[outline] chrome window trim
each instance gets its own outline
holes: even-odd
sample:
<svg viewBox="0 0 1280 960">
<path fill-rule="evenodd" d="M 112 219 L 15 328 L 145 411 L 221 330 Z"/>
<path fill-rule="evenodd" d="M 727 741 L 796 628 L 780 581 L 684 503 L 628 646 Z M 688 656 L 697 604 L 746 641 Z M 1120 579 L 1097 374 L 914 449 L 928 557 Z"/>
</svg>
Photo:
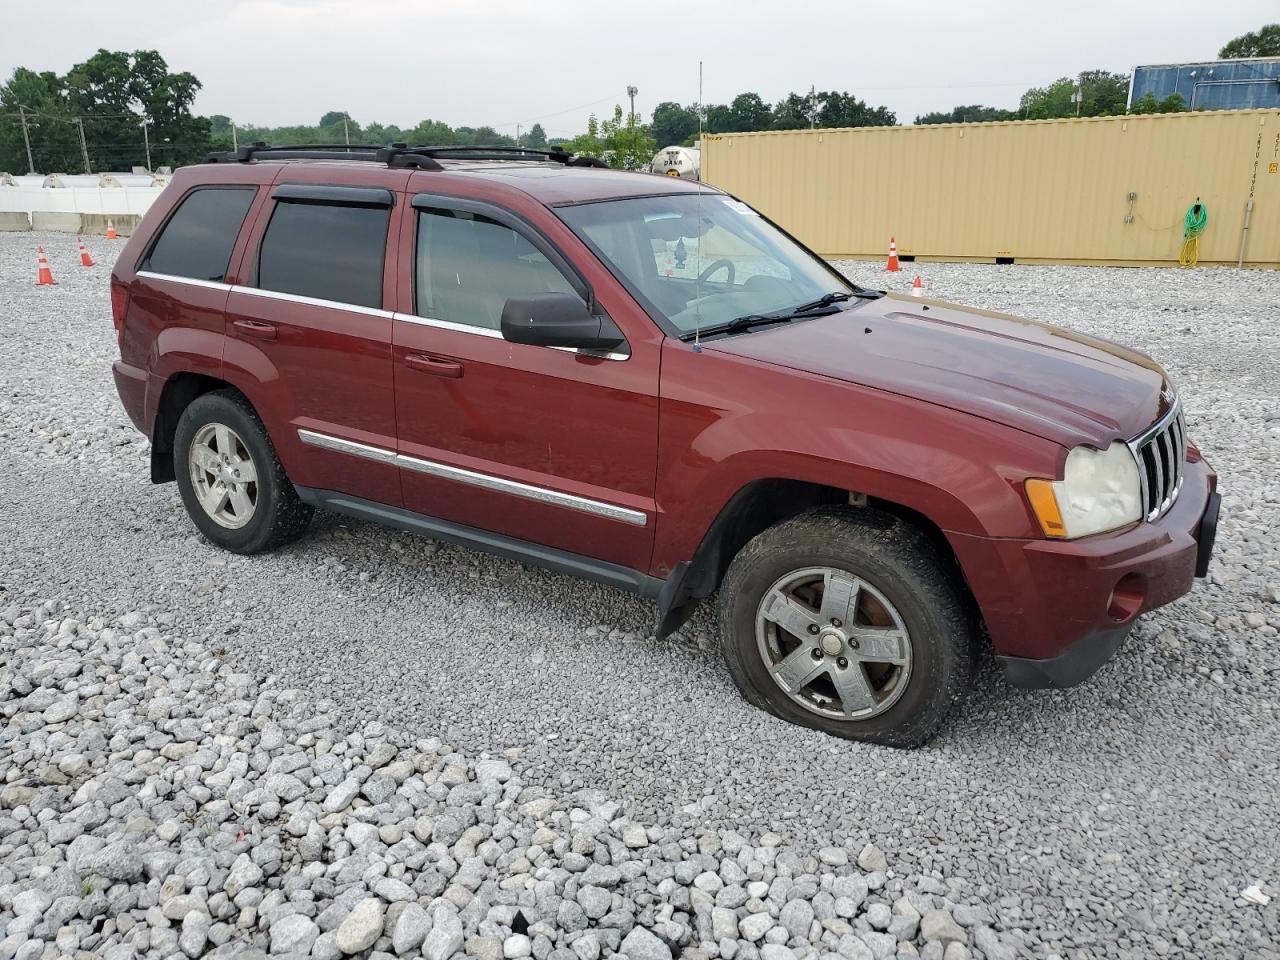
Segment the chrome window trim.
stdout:
<svg viewBox="0 0 1280 960">
<path fill-rule="evenodd" d="M 393 319 L 423 326 L 486 337 L 492 339 L 505 339 L 500 330 L 464 324 L 459 322 L 419 316 L 400 312 L 396 312 Z M 613 352 L 600 352 L 577 348 L 555 346 L 548 349 L 614 361 L 625 361 L 630 359 L 631 353 Z"/>
<path fill-rule="evenodd" d="M 648 518 L 646 513 L 614 504 L 503 478 L 438 462 L 400 454 L 392 450 L 360 443 L 302 428 L 297 430 L 300 441 L 306 444 L 387 464 L 493 491 L 520 497 L 642 527 L 647 526 Z"/>
<path fill-rule="evenodd" d="M 453 331 L 460 333 L 467 333 L 490 338 L 504 339 L 500 330 L 480 327 L 460 323 L 398 312 L 394 314 L 394 319 L 414 324 Z"/>
<path fill-rule="evenodd" d="M 394 313 L 388 310 L 277 291 L 240 285 L 234 285 L 232 291 L 262 298 L 278 300 L 323 308 L 336 309 L 359 313 L 384 319 L 393 319 Z"/>
<path fill-rule="evenodd" d="M 147 270 L 138 270 L 134 276 L 146 279 L 168 281 L 192 286 L 224 291 L 229 291 L 233 289 L 232 285 L 220 282 L 160 273 Z"/>
</svg>

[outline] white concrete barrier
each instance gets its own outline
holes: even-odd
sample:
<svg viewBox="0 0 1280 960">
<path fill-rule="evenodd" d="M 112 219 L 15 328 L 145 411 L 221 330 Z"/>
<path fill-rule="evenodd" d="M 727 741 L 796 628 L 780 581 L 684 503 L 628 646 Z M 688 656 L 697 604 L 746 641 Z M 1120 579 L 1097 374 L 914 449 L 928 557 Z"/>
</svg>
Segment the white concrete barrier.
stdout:
<svg viewBox="0 0 1280 960">
<path fill-rule="evenodd" d="M 107 220 L 111 219 L 118 233 L 128 235 L 146 211 L 164 189 L 169 177 L 146 174 L 117 173 L 98 175 L 0 176 L 0 231 L 37 229 L 81 233 L 105 233 Z"/>
</svg>

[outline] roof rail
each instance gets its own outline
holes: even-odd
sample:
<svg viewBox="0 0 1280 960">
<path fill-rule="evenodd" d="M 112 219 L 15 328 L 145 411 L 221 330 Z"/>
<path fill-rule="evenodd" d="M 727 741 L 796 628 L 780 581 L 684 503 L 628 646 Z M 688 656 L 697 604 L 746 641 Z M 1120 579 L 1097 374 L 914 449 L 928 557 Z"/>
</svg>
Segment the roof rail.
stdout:
<svg viewBox="0 0 1280 960">
<path fill-rule="evenodd" d="M 255 159 L 327 159 L 373 161 L 393 167 L 412 167 L 431 170 L 444 169 L 434 158 L 466 160 L 502 159 L 558 162 L 567 166 L 608 167 L 601 159 L 587 156 L 574 156 L 563 149 L 539 150 L 507 145 L 465 145 L 409 146 L 404 143 L 393 143 L 388 146 L 365 144 L 306 144 L 272 147 L 263 142 L 256 142 L 228 152 L 212 153 L 206 158 L 207 163 L 249 162 Z"/>
</svg>

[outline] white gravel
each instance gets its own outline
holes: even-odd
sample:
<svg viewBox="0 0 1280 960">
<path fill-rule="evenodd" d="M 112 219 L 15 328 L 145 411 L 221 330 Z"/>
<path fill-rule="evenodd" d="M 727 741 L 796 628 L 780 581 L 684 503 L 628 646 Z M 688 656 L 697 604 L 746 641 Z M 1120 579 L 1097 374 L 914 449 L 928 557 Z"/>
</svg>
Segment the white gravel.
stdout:
<svg viewBox="0 0 1280 960">
<path fill-rule="evenodd" d="M 1113 664 L 1086 686 L 1058 693 L 1013 691 L 988 662 L 970 698 L 929 748 L 908 753 L 845 743 L 777 721 L 741 703 L 716 655 L 713 619 L 705 611 L 671 642 L 649 640 L 653 607 L 623 593 L 327 515 L 298 544 L 270 557 L 240 558 L 216 551 L 195 536 L 172 487 L 148 484 L 146 446 L 119 409 L 108 367 L 115 353 L 105 277 L 115 246 L 91 240 L 98 268 L 80 269 L 68 235 L 0 233 L 0 724 L 0 957 L 233 955 L 247 947 L 294 956 L 337 957 L 344 948 L 409 956 L 597 960 L 621 949 L 637 960 L 864 958 L 918 953 L 930 957 L 1280 957 L 1280 827 L 1274 814 L 1280 769 L 1280 560 L 1276 508 L 1280 500 L 1280 274 L 921 264 L 891 276 L 869 263 L 844 264 L 855 280 L 905 290 L 919 271 L 930 295 L 1051 320 L 1145 348 L 1169 368 L 1186 404 L 1192 435 L 1220 473 L 1225 509 L 1213 575 L 1188 598 L 1145 619 Z M 35 287 L 35 243 L 45 243 L 59 287 Z"/>
</svg>

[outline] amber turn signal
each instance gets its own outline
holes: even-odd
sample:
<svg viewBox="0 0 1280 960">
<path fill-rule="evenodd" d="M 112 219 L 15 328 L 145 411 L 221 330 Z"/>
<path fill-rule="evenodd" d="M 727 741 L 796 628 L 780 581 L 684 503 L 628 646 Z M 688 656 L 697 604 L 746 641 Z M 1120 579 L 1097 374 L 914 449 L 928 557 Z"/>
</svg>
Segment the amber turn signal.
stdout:
<svg viewBox="0 0 1280 960">
<path fill-rule="evenodd" d="M 1024 485 L 1027 498 L 1033 509 L 1045 535 L 1052 538 L 1065 538 L 1067 533 L 1053 489 L 1053 482 L 1045 479 L 1027 479 Z"/>
</svg>

